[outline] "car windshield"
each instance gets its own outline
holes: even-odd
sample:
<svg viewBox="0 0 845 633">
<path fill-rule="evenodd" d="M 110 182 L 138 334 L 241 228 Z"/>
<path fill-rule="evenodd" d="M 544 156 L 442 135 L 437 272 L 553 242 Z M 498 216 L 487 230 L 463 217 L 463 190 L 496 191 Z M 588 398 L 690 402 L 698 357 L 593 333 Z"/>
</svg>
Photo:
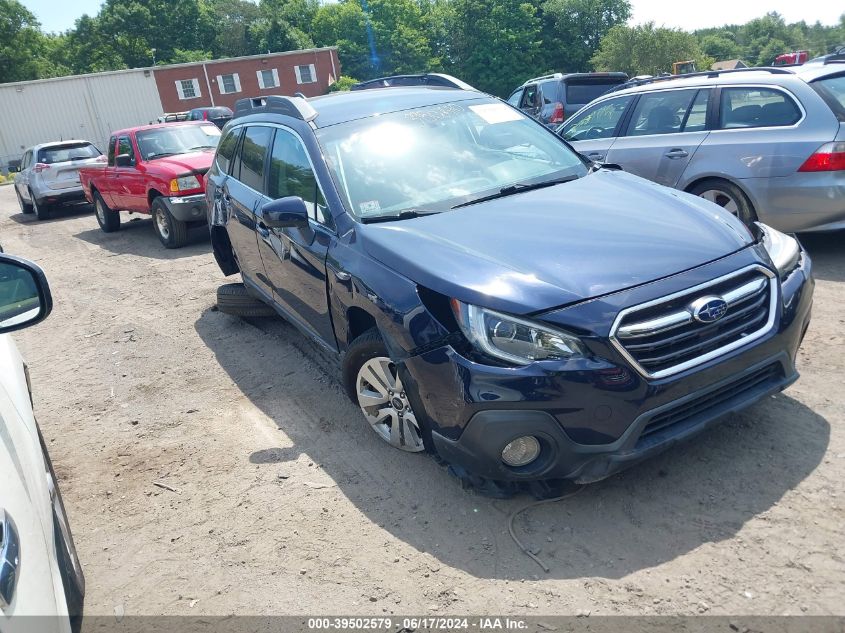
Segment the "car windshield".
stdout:
<svg viewBox="0 0 845 633">
<path fill-rule="evenodd" d="M 216 148 L 220 138 L 221 131 L 214 125 L 171 125 L 164 127 L 156 128 L 139 132 L 136 135 L 139 150 L 144 160 L 146 161 L 173 155 Z"/>
<path fill-rule="evenodd" d="M 525 185 L 585 175 L 588 169 L 582 160 L 550 131 L 505 103 L 490 97 L 428 106 L 335 125 L 316 131 L 325 156 L 348 210 L 359 219 L 398 215 L 403 212 L 428 213 L 446 211 L 458 205 L 515 185 Z"/>
<path fill-rule="evenodd" d="M 36 162 L 47 164 L 52 164 L 71 161 L 84 160 L 100 156 L 101 152 L 93 145 L 87 142 L 43 148 L 38 151 Z"/>
</svg>

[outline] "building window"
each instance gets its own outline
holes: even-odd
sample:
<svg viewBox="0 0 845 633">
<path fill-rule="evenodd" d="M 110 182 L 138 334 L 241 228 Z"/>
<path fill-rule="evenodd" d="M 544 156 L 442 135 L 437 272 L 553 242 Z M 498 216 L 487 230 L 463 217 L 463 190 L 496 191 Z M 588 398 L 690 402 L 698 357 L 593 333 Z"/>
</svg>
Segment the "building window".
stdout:
<svg viewBox="0 0 845 633">
<path fill-rule="evenodd" d="M 277 87 L 280 85 L 278 73 L 277 69 L 265 69 L 256 71 L 258 82 L 260 89 L 268 89 Z"/>
<path fill-rule="evenodd" d="M 315 67 L 314 64 L 295 66 L 295 70 L 297 82 L 299 84 L 315 83 L 317 81 Z"/>
<path fill-rule="evenodd" d="M 178 95 L 180 100 L 185 100 L 198 98 L 202 96 L 199 86 L 199 83 L 197 79 L 187 79 L 185 80 L 178 80 L 175 82 Z"/>
<path fill-rule="evenodd" d="M 241 86 L 238 73 L 231 73 L 233 74 L 219 75 L 217 77 L 217 83 L 221 94 L 227 94 L 241 92 Z"/>
</svg>

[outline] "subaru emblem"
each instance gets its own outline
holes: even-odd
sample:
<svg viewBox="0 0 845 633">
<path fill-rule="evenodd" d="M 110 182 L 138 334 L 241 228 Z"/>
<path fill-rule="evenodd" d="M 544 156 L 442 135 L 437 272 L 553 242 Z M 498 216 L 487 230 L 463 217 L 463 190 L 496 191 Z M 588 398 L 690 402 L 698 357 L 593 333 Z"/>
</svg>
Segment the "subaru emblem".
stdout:
<svg viewBox="0 0 845 633">
<path fill-rule="evenodd" d="M 728 304 L 722 297 L 716 296 L 706 296 L 698 299 L 692 303 L 689 307 L 695 320 L 704 323 L 712 323 L 717 321 L 723 317 L 728 310 Z"/>
</svg>

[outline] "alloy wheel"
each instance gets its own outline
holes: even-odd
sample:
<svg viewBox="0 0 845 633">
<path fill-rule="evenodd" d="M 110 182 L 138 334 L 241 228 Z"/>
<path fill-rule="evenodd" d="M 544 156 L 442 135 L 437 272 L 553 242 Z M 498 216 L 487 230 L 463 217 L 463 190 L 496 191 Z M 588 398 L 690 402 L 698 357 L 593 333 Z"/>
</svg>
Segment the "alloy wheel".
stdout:
<svg viewBox="0 0 845 633">
<path fill-rule="evenodd" d="M 720 206 L 729 212 L 738 217 L 739 210 L 739 206 L 736 200 L 730 195 L 722 190 L 714 189 L 711 189 L 700 192 L 699 196 Z"/>
<path fill-rule="evenodd" d="M 170 227 L 166 217 L 164 215 L 164 211 L 160 209 L 156 209 L 155 218 L 156 226 L 160 235 L 164 240 L 168 240 L 170 236 Z"/>
<path fill-rule="evenodd" d="M 376 357 L 365 362 L 358 371 L 356 383 L 356 390 L 359 406 L 373 429 L 382 439 L 395 447 L 408 452 L 419 452 L 424 450 L 424 444 L 418 423 L 394 363 L 388 357 Z"/>
</svg>

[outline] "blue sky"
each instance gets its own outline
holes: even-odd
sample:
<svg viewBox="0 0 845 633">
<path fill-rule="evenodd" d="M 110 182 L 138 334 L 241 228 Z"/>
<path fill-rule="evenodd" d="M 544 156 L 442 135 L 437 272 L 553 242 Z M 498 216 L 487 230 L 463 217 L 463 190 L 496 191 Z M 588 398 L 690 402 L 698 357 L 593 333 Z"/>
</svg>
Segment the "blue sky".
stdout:
<svg viewBox="0 0 845 633">
<path fill-rule="evenodd" d="M 836 24 L 843 9 L 841 2 L 826 1 L 800 2 L 793 0 L 746 0 L 742 2 L 735 0 L 709 0 L 705 2 L 684 2 L 668 3 L 664 0 L 632 0 L 633 12 L 632 23 L 653 21 L 660 25 L 690 30 L 732 23 L 740 24 L 773 10 L 782 14 L 789 23 L 805 19 L 809 24 L 818 20 L 825 24 Z M 92 15 L 97 13 L 103 0 L 21 0 L 36 15 L 45 31 L 63 31 L 73 27 L 75 20 L 85 13 Z"/>
</svg>

